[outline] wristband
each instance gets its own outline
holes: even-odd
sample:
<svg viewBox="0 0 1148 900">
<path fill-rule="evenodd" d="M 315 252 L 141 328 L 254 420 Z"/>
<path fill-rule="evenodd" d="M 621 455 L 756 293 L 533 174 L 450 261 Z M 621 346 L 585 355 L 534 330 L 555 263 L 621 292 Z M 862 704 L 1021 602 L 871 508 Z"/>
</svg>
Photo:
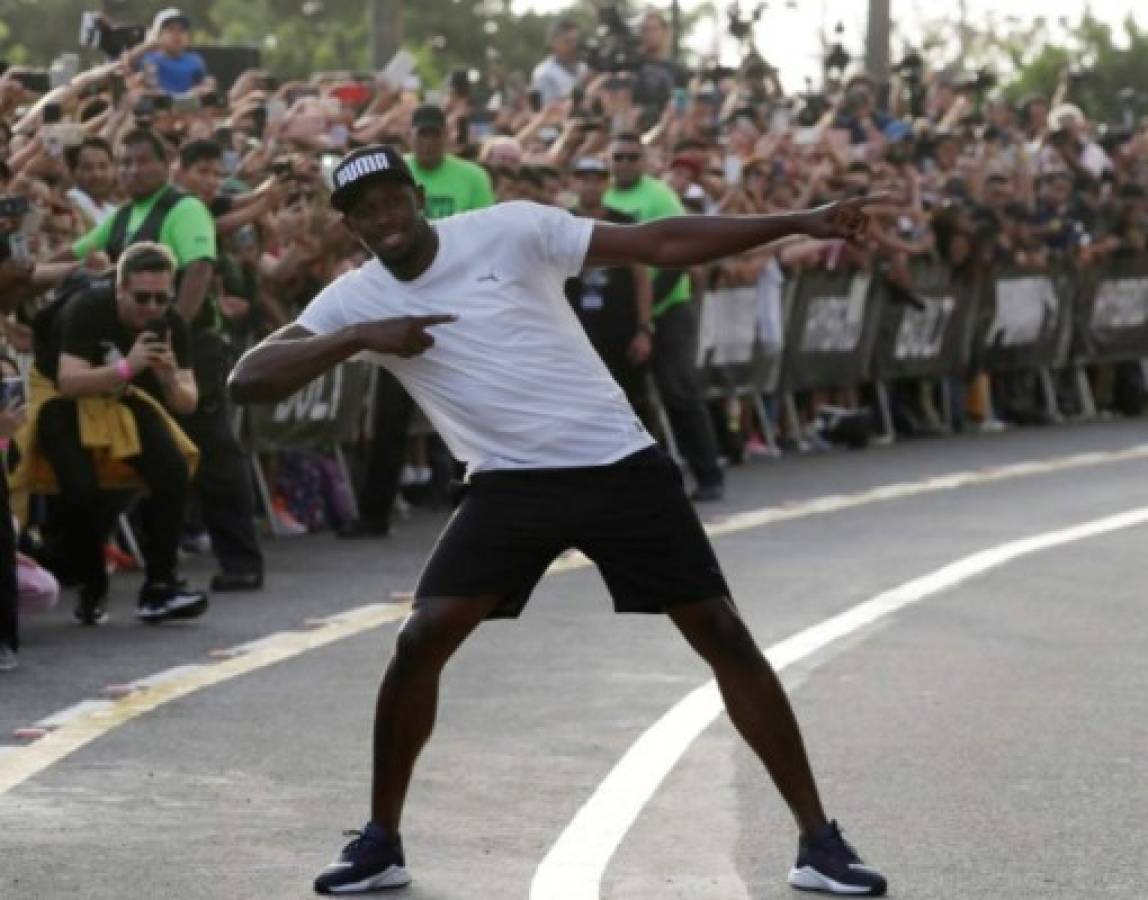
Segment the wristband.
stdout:
<svg viewBox="0 0 1148 900">
<path fill-rule="evenodd" d="M 123 358 L 116 362 L 115 369 L 120 378 L 125 382 L 130 382 L 134 377 L 134 372 L 131 365 L 127 359 Z"/>
</svg>

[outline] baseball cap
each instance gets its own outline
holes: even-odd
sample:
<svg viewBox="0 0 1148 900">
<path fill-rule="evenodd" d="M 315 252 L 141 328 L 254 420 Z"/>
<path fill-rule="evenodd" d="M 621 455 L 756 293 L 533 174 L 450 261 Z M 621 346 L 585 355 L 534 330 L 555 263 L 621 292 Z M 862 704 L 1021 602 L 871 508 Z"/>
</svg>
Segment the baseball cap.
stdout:
<svg viewBox="0 0 1148 900">
<path fill-rule="evenodd" d="M 414 186 L 416 182 L 401 154 L 391 145 L 371 145 L 356 150 L 346 155 L 332 171 L 332 183 L 334 187 L 330 200 L 333 207 L 343 213 L 348 212 L 363 187 L 375 179 L 387 178 L 404 182 Z"/>
<path fill-rule="evenodd" d="M 191 28 L 191 21 L 189 17 L 178 8 L 172 7 L 159 11 L 153 20 L 152 29 L 152 33 L 157 35 L 167 26 L 174 23 L 180 23 L 186 28 Z"/>
<path fill-rule="evenodd" d="M 445 114 L 441 107 L 433 104 L 424 104 L 417 107 L 412 114 L 412 128 L 416 131 L 422 128 L 435 128 L 444 129 L 446 125 Z"/>
<path fill-rule="evenodd" d="M 573 174 L 578 175 L 592 174 L 609 175 L 609 170 L 605 163 L 601 160 L 593 157 L 581 157 L 575 164 L 573 170 Z"/>
</svg>

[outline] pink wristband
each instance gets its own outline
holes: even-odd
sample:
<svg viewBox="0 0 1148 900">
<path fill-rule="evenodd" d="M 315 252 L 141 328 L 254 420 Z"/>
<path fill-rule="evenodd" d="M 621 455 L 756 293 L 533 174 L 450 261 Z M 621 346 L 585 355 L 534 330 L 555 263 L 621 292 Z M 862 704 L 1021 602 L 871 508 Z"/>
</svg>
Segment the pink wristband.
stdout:
<svg viewBox="0 0 1148 900">
<path fill-rule="evenodd" d="M 128 360 L 125 358 L 119 360 L 115 365 L 116 372 L 124 382 L 128 382 L 132 380 L 135 374 Z"/>
</svg>

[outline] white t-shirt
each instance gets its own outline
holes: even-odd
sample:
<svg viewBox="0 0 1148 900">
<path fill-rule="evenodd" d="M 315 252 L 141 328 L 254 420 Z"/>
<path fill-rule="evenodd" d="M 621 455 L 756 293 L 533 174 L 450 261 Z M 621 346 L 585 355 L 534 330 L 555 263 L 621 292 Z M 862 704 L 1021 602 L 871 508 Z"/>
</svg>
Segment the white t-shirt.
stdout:
<svg viewBox="0 0 1148 900">
<path fill-rule="evenodd" d="M 587 467 L 613 463 L 654 443 L 589 341 L 565 297 L 564 281 L 582 269 L 594 221 L 575 217 L 560 209 L 519 201 L 450 217 L 432 223 L 439 235 L 438 253 L 429 268 L 412 282 L 399 281 L 375 259 L 329 284 L 303 311 L 297 323 L 315 334 L 326 334 L 352 324 L 407 315 L 456 314 L 458 321 L 430 328 L 436 345 L 409 360 L 393 355 L 363 354 L 393 373 L 428 416 L 454 455 L 468 464 L 468 472 L 508 469 Z"/>
<path fill-rule="evenodd" d="M 586 63 L 578 62 L 573 72 L 552 56 L 547 57 L 536 66 L 532 74 L 531 87 L 540 92 L 543 104 L 568 97 L 572 94 L 574 88 L 587 70 Z"/>
</svg>

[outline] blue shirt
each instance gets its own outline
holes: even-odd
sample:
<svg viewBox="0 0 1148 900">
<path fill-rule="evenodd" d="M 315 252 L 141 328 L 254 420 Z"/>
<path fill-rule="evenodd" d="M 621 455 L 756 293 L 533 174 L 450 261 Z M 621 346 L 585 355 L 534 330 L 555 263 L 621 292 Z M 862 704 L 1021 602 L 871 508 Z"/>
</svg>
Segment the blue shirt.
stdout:
<svg viewBox="0 0 1148 900">
<path fill-rule="evenodd" d="M 141 64 L 143 68 L 155 67 L 156 81 L 158 89 L 170 94 L 182 94 L 190 91 L 208 75 L 203 58 L 199 54 L 192 52 L 184 53 L 177 57 L 172 57 L 161 51 L 152 51 L 144 56 Z"/>
</svg>

